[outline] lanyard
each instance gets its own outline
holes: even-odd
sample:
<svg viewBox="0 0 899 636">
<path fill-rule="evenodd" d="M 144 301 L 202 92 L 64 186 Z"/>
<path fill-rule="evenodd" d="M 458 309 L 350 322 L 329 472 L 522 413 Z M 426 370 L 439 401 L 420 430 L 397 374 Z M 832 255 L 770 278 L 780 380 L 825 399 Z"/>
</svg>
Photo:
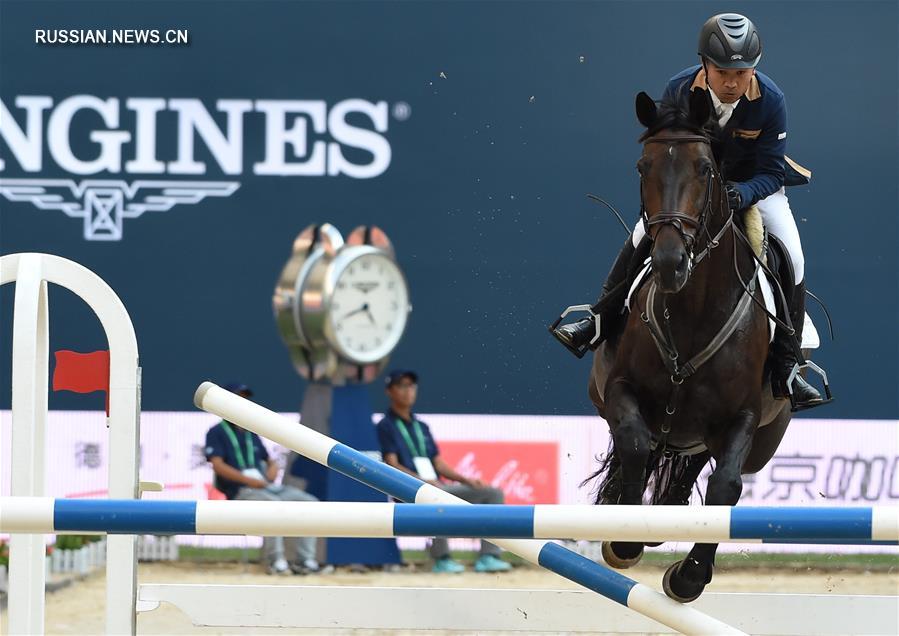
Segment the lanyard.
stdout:
<svg viewBox="0 0 899 636">
<path fill-rule="evenodd" d="M 398 418 L 396 421 L 396 425 L 399 431 L 412 453 L 413 457 L 427 457 L 427 449 L 424 437 L 419 422 L 413 419 L 412 424 L 417 440 L 419 443 L 419 448 L 415 447 L 404 423 Z"/>
<path fill-rule="evenodd" d="M 240 471 L 248 468 L 242 453 L 235 434 L 230 425 L 223 421 L 222 425 L 233 447 Z M 252 437 L 249 431 L 245 431 L 245 443 L 250 463 L 250 467 L 255 467 L 255 455 Z"/>
</svg>

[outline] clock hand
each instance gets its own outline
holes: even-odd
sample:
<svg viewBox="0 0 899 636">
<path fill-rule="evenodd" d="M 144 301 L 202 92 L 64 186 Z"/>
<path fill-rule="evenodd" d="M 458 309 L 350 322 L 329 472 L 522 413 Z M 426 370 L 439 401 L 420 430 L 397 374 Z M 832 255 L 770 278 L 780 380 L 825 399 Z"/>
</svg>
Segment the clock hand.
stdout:
<svg viewBox="0 0 899 636">
<path fill-rule="evenodd" d="M 365 312 L 369 312 L 368 305 L 366 302 L 361 307 L 346 314 L 341 320 L 345 320 L 347 318 L 359 313 Z"/>
<path fill-rule="evenodd" d="M 376 324 L 376 322 L 372 313 L 366 304 L 365 310 L 372 324 Z"/>
</svg>

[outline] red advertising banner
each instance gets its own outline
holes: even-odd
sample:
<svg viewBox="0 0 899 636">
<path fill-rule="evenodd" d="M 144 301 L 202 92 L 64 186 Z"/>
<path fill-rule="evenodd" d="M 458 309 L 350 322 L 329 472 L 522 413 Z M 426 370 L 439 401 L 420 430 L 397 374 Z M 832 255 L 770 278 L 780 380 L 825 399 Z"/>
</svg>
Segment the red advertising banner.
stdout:
<svg viewBox="0 0 899 636">
<path fill-rule="evenodd" d="M 554 504 L 559 502 L 558 483 L 558 442 L 468 441 L 441 441 L 439 445 L 441 456 L 460 473 L 470 478 L 476 478 L 504 491 L 506 504 Z"/>
</svg>

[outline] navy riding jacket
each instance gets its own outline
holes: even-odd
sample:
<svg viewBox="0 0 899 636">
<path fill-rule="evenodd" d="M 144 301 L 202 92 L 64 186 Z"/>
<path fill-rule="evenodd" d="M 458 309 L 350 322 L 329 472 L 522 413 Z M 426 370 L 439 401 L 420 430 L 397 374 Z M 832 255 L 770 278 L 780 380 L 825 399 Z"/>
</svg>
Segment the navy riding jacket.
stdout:
<svg viewBox="0 0 899 636">
<path fill-rule="evenodd" d="M 713 136 L 713 151 L 725 180 L 735 182 L 745 207 L 765 198 L 779 190 L 782 186 L 808 183 L 811 173 L 785 156 L 787 129 L 787 112 L 784 94 L 770 78 L 757 70 L 746 93 L 741 99 L 723 129 L 716 126 Z M 684 70 L 670 79 L 662 100 L 682 106 L 689 102 L 690 91 L 698 88 L 708 90 L 705 71 L 700 64 Z"/>
</svg>

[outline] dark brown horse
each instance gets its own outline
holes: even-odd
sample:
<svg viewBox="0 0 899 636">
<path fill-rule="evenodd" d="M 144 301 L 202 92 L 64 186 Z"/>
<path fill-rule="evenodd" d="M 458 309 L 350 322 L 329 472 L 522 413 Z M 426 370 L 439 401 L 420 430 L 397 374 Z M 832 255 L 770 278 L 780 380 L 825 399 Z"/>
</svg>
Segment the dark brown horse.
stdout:
<svg viewBox="0 0 899 636">
<path fill-rule="evenodd" d="M 652 244 L 650 278 L 631 299 L 631 311 L 621 337 L 605 343 L 596 351 L 589 384 L 590 398 L 611 427 L 612 447 L 600 472 L 599 503 L 641 504 L 648 490 L 653 503 L 686 504 L 699 473 L 712 457 L 716 463 L 705 493 L 705 504 L 735 506 L 742 492 L 742 474 L 757 472 L 771 459 L 791 419 L 789 400 L 774 400 L 765 377 L 770 334 L 759 288 L 750 280 L 759 267 L 730 209 L 704 126 L 709 118 L 711 105 L 706 92 L 693 91 L 687 113 L 669 104 L 658 107 L 645 92 L 636 96 L 637 119 L 648 129 L 641 139 L 645 147 L 637 166 L 641 176 L 641 213 Z M 695 544 L 687 558 L 670 566 L 662 583 L 668 596 L 684 603 L 696 599 L 711 580 L 717 544 Z M 639 543 L 613 542 L 604 544 L 603 555 L 613 567 L 631 567 L 642 557 L 644 545 Z"/>
</svg>

